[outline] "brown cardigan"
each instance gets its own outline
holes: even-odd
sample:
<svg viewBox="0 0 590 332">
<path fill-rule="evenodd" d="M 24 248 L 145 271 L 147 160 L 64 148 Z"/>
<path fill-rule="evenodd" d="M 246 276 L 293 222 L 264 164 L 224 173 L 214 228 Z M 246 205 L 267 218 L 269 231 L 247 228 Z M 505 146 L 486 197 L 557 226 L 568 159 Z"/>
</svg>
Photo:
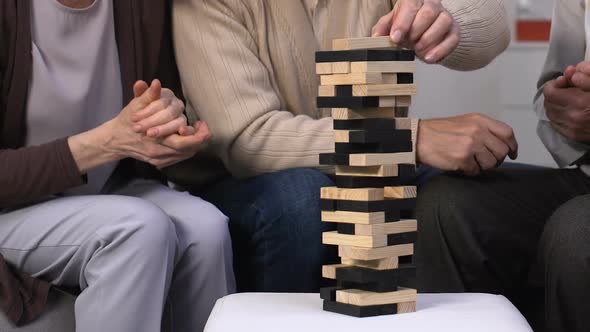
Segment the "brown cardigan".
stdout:
<svg viewBox="0 0 590 332">
<path fill-rule="evenodd" d="M 32 202 L 43 197 L 61 192 L 84 183 L 85 177 L 78 170 L 65 138 L 34 147 L 23 147 L 26 135 L 26 108 L 28 88 L 32 65 L 30 18 L 30 0 L 1 0 L 0 5 L 0 145 L 0 210 Z M 175 62 L 171 37 L 171 5 L 169 0 L 114 0 L 115 29 L 120 61 L 125 104 L 133 98 L 132 86 L 136 80 L 160 79 L 165 87 L 172 89 L 177 95 L 181 95 L 180 81 Z M 46 300 L 49 285 L 8 267 L 0 255 L 0 307 L 12 321 L 19 325 L 27 323 L 40 314 Z"/>
</svg>

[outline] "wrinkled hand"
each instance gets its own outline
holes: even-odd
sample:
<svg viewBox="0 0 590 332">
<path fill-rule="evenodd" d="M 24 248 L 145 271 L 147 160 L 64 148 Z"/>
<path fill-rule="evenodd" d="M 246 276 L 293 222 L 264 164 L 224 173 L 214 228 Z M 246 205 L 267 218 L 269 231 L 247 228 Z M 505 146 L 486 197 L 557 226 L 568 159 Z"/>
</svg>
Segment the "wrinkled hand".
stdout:
<svg viewBox="0 0 590 332">
<path fill-rule="evenodd" d="M 442 119 L 422 120 L 419 126 L 417 145 L 417 158 L 420 163 L 447 171 L 460 171 L 472 176 L 476 175 L 483 171 L 498 167 L 508 155 L 512 159 L 517 159 L 518 145 L 511 127 L 501 122 L 479 114 L 468 114 L 460 116 Z"/>
<path fill-rule="evenodd" d="M 571 140 L 583 143 L 590 143 L 590 92 L 585 91 L 583 87 L 588 83 L 586 75 L 575 70 L 571 71 L 573 67 L 567 69 L 564 75 L 552 81 L 547 82 L 544 87 L 544 106 L 548 117 L 553 128 L 561 134 Z"/>
<path fill-rule="evenodd" d="M 419 58 L 428 63 L 437 63 L 453 52 L 460 42 L 460 33 L 459 26 L 453 17 L 442 5 L 440 0 L 398 0 L 393 10 L 388 14 L 382 17 L 373 28 L 372 36 L 383 36 L 390 35 L 393 42 L 407 48 L 414 49 Z"/>
<path fill-rule="evenodd" d="M 203 142 L 211 138 L 207 125 L 201 122 L 192 127 L 186 125 L 186 118 L 183 124 L 176 123 L 174 118 L 166 124 L 165 119 L 169 119 L 168 115 L 161 117 L 156 117 L 160 113 L 172 114 L 173 110 L 165 111 L 171 105 L 161 104 L 152 111 L 150 107 L 160 100 L 163 90 L 159 81 L 155 80 L 149 87 L 143 82 L 137 82 L 134 87 L 136 96 L 123 110 L 118 116 L 104 125 L 106 132 L 104 136 L 108 138 L 105 149 L 117 154 L 122 158 L 129 157 L 149 163 L 159 168 L 163 168 L 191 157 L 196 153 Z M 158 126 L 158 134 L 166 133 L 174 127 L 173 133 L 161 138 L 150 137 L 137 130 L 136 113 L 144 111 L 149 115 L 143 120 L 149 120 L 148 124 Z M 178 126 L 167 126 L 171 122 Z M 154 120 L 149 119 L 155 116 Z"/>
<path fill-rule="evenodd" d="M 174 92 L 169 89 L 161 88 L 159 96 L 153 95 L 154 99 L 144 108 L 132 114 L 131 119 L 135 124 L 132 129 L 138 133 L 144 133 L 149 137 L 156 138 L 165 137 L 181 131 L 194 133 L 187 124 L 187 118 L 183 113 L 185 109 L 184 103 L 175 96 Z M 148 90 L 148 85 L 143 81 L 138 81 L 134 86 L 134 91 L 135 97 L 138 97 Z"/>
</svg>

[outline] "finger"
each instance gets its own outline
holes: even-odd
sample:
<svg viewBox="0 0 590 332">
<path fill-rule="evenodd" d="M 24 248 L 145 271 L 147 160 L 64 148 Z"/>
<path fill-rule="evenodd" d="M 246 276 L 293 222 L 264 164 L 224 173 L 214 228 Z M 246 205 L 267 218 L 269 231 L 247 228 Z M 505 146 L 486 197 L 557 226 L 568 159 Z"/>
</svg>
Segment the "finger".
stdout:
<svg viewBox="0 0 590 332">
<path fill-rule="evenodd" d="M 415 46 L 416 52 L 421 53 L 427 50 L 430 50 L 440 44 L 451 31 L 453 27 L 453 19 L 447 13 L 441 13 L 431 27 L 422 35 L 420 39 Z"/>
<path fill-rule="evenodd" d="M 180 109 L 180 112 L 177 106 L 171 105 L 162 110 L 159 111 L 147 118 L 138 122 L 137 124 L 133 126 L 133 130 L 137 132 L 146 132 L 153 128 L 159 126 L 164 125 L 176 119 L 181 116 L 182 112 Z"/>
<path fill-rule="evenodd" d="M 498 138 L 505 144 L 509 147 L 510 151 L 510 155 L 512 159 L 516 159 L 518 155 L 518 143 L 515 137 L 513 129 L 505 123 L 489 118 L 488 117 L 489 124 L 488 129 L 492 134 Z"/>
<path fill-rule="evenodd" d="M 568 82 L 571 82 L 572 77 L 577 71 L 576 67 L 570 65 L 570 66 L 567 67 L 563 74 L 563 75 Z"/>
<path fill-rule="evenodd" d="M 423 60 L 427 63 L 432 64 L 437 63 L 441 61 L 449 55 L 456 49 L 459 44 L 460 40 L 460 32 L 458 26 L 454 25 L 449 32 L 442 42 L 437 45 L 426 51 L 426 55 L 423 56 Z"/>
<path fill-rule="evenodd" d="M 563 115 L 567 112 L 567 109 L 563 106 L 552 103 L 551 101 L 545 100 L 544 105 L 547 117 L 548 117 L 550 121 L 555 122 L 561 123 L 567 118 Z"/>
<path fill-rule="evenodd" d="M 372 29 L 371 37 L 383 36 L 387 36 L 390 32 L 394 11 L 392 10 L 386 15 L 380 18 L 376 24 Z"/>
<path fill-rule="evenodd" d="M 565 88 L 561 88 L 557 86 L 557 82 L 554 80 L 546 83 L 544 87 L 544 92 L 545 100 L 547 100 L 554 104 L 564 106 L 568 106 L 571 102 L 573 97 L 573 89 Z"/>
<path fill-rule="evenodd" d="M 151 128 L 147 130 L 147 136 L 154 138 L 159 138 L 167 136 L 178 133 L 182 127 L 185 127 L 187 123 L 186 119 L 187 118 L 183 115 L 167 123 Z"/>
<path fill-rule="evenodd" d="M 590 75 L 590 61 L 582 61 L 584 62 L 580 62 L 575 68 L 576 71 L 583 73 L 583 74 Z"/>
<path fill-rule="evenodd" d="M 417 43 L 422 37 L 425 32 L 429 30 L 437 20 L 442 11 L 441 7 L 431 2 L 425 2 L 416 15 L 416 17 L 411 26 L 409 36 L 409 41 L 412 43 Z M 443 35 L 447 33 L 445 31 Z"/>
<path fill-rule="evenodd" d="M 559 76 L 559 77 L 555 79 L 553 86 L 556 88 L 567 88 L 571 83 L 571 76 L 569 79 L 565 76 Z"/>
<path fill-rule="evenodd" d="M 195 127 L 186 125 L 179 129 L 178 134 L 182 136 L 190 136 L 195 134 L 196 132 L 196 131 Z"/>
<path fill-rule="evenodd" d="M 572 85 L 576 87 L 585 91 L 590 91 L 590 76 L 585 74 L 581 72 L 576 72 L 572 77 L 570 81 L 571 81 Z"/>
<path fill-rule="evenodd" d="M 482 171 L 489 170 L 495 168 L 498 163 L 498 161 L 492 152 L 488 150 L 485 146 L 482 146 L 479 150 L 475 152 L 475 158 L 480 167 Z"/>
<path fill-rule="evenodd" d="M 481 173 L 481 168 L 475 157 L 476 156 L 472 156 L 467 162 L 463 164 L 461 168 L 463 172 L 464 173 L 469 176 L 475 176 Z"/>
<path fill-rule="evenodd" d="M 146 107 L 132 114 L 131 119 L 134 122 L 138 122 L 148 118 L 167 108 L 172 104 L 173 100 L 166 98 L 162 98 L 151 103 Z"/>
<path fill-rule="evenodd" d="M 504 142 L 493 135 L 487 135 L 484 139 L 484 144 L 488 151 L 492 153 L 496 160 L 497 165 L 505 160 L 506 156 L 510 153 L 510 147 L 504 143 Z"/>
<path fill-rule="evenodd" d="M 194 149 L 198 149 L 201 144 L 202 144 L 211 138 L 211 134 L 208 127 L 205 122 L 200 122 L 199 127 L 196 131 L 196 133 L 190 136 L 186 136 L 172 135 L 166 138 L 162 141 L 162 145 L 169 147 L 178 151 L 184 151 Z"/>
<path fill-rule="evenodd" d="M 419 0 L 400 0 L 396 5 L 400 5 L 394 13 L 392 24 L 391 33 L 390 33 L 392 41 L 395 43 L 399 43 L 406 38 L 410 30 L 416 16 L 421 7 L 422 7 L 423 1 Z"/>
<path fill-rule="evenodd" d="M 140 96 L 149 88 L 148 84 L 144 81 L 142 80 L 138 80 L 134 85 L 133 89 L 134 93 L 134 97 L 136 98 Z"/>
<path fill-rule="evenodd" d="M 149 88 L 139 97 L 135 99 L 138 106 L 140 107 L 144 107 L 152 102 L 157 100 L 160 99 L 162 87 L 161 83 L 159 80 L 155 79 L 156 80 L 153 80 Z"/>
</svg>

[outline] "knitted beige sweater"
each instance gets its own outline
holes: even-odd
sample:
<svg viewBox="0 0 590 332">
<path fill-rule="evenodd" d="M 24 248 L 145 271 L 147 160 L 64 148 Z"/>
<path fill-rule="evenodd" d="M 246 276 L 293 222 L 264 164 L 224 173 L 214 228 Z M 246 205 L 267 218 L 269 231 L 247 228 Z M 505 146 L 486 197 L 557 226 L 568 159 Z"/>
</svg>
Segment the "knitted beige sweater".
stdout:
<svg viewBox="0 0 590 332">
<path fill-rule="evenodd" d="M 208 123 L 214 136 L 208 147 L 192 160 L 172 168 L 168 172 L 177 183 L 191 185 L 201 184 L 229 171 L 235 177 L 243 178 L 290 168 L 307 167 L 318 167 L 318 154 L 333 151 L 334 143 L 331 119 L 324 117 L 315 105 L 319 80 L 315 73 L 314 52 L 328 49 L 333 38 L 369 36 L 376 21 L 392 9 L 391 0 L 174 0 L 174 27 L 176 54 L 190 113 Z M 472 70 L 486 65 L 507 47 L 510 38 L 509 28 L 501 0 L 442 0 L 445 6 L 460 24 L 461 40 L 459 47 L 442 64 L 458 70 Z"/>
</svg>

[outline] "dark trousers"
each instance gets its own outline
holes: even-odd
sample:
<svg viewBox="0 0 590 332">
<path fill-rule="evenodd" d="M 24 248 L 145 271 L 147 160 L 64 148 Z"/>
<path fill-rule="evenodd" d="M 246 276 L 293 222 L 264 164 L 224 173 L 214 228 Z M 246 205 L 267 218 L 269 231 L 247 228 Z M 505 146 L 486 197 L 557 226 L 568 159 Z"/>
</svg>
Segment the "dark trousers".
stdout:
<svg viewBox="0 0 590 332">
<path fill-rule="evenodd" d="M 419 236 L 416 255 L 419 289 L 424 292 L 486 292 L 506 295 L 526 315 L 536 331 L 590 332 L 590 179 L 579 170 L 562 170 L 540 169 L 536 170 L 499 170 L 473 178 L 445 174 L 435 178 L 419 188 L 418 203 Z"/>
</svg>

